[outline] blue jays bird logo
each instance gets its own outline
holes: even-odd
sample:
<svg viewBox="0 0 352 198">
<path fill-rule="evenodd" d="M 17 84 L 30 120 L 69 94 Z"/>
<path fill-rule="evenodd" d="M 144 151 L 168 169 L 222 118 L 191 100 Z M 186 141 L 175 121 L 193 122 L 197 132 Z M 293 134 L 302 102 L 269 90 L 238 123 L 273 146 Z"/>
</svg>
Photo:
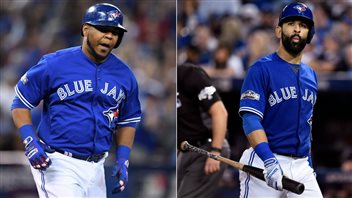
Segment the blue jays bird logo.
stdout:
<svg viewBox="0 0 352 198">
<path fill-rule="evenodd" d="M 113 108 L 111 108 L 108 110 L 103 112 L 104 115 L 108 118 L 109 122 L 109 127 L 112 129 L 114 129 L 116 125 L 115 123 L 117 120 L 119 114 L 119 110 L 117 107 L 115 111 Z"/>
<path fill-rule="evenodd" d="M 126 98 L 125 94 L 121 89 L 118 96 L 118 98 L 116 100 L 117 104 L 113 107 L 112 107 L 107 110 L 103 112 L 104 116 L 106 116 L 108 119 L 109 123 L 109 127 L 112 129 L 113 129 L 117 126 L 116 125 L 118 119 L 119 113 L 119 106 L 123 99 L 124 100 Z"/>
<path fill-rule="evenodd" d="M 108 17 L 109 18 L 107 19 L 112 21 L 119 17 L 120 17 L 121 13 L 118 11 L 112 10 L 114 11 L 111 11 L 107 13 Z"/>
<path fill-rule="evenodd" d="M 301 5 L 297 5 L 293 7 L 293 8 L 297 9 L 299 13 L 304 12 L 306 9 L 307 8 Z"/>
</svg>

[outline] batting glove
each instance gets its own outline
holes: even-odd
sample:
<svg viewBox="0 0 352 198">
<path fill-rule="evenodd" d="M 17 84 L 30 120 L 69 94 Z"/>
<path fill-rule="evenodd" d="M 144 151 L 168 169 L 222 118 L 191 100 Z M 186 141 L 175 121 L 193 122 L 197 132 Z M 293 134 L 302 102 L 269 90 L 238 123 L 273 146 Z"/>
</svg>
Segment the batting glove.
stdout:
<svg viewBox="0 0 352 198">
<path fill-rule="evenodd" d="M 45 152 L 52 153 L 55 151 L 49 147 L 41 142 L 30 136 L 28 136 L 24 141 L 26 151 L 25 154 L 29 160 L 34 169 L 46 170 L 51 164 L 52 163 L 50 159 Z"/>
<path fill-rule="evenodd" d="M 113 194 L 118 193 L 123 191 L 127 185 L 128 179 L 128 171 L 129 161 L 124 159 L 121 159 L 117 161 L 115 166 L 114 167 L 112 175 L 113 177 L 117 177 L 118 181 L 118 184 L 114 187 L 112 192 Z"/>
<path fill-rule="evenodd" d="M 50 148 L 50 147 L 39 141 L 37 139 L 35 135 L 31 125 L 24 125 L 26 126 L 22 126 L 19 130 L 23 139 L 23 143 L 25 147 L 25 154 L 29 160 L 31 165 L 35 169 L 45 170 L 50 166 L 52 162 L 51 161 L 45 152 L 52 153 L 54 152 L 54 150 Z"/>
<path fill-rule="evenodd" d="M 131 151 L 129 147 L 124 145 L 120 145 L 116 147 L 116 157 L 117 159 L 116 164 L 113 170 L 112 176 L 115 177 L 117 177 L 118 181 L 118 184 L 114 187 L 112 192 L 113 194 L 118 193 L 122 191 L 126 188 L 128 180 L 128 169 L 129 163 L 128 159 Z"/>
<path fill-rule="evenodd" d="M 282 191 L 283 189 L 282 180 L 283 176 L 283 172 L 280 165 L 278 161 L 275 157 L 271 158 L 270 158 L 264 161 L 264 164 L 265 168 L 263 173 L 264 173 L 265 180 L 267 184 L 268 185 L 274 189 Z"/>
</svg>

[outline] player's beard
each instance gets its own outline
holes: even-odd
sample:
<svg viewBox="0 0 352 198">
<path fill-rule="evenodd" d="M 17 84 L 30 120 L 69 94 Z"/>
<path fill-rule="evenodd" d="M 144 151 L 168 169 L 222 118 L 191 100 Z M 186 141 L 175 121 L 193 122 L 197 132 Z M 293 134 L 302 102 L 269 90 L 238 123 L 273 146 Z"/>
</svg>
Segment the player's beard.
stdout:
<svg viewBox="0 0 352 198">
<path fill-rule="evenodd" d="M 89 38 L 89 34 L 87 37 L 87 45 L 89 49 L 90 52 L 96 60 L 98 62 L 103 62 L 106 58 L 108 56 L 103 56 L 98 54 L 92 46 L 90 41 Z M 111 51 L 111 49 L 109 53 L 107 53 L 108 55 Z"/>
<path fill-rule="evenodd" d="M 282 36 L 282 42 L 285 49 L 288 53 L 294 56 L 296 56 L 300 53 L 302 52 L 302 51 L 305 47 L 307 43 L 306 39 L 304 39 L 298 35 L 287 36 L 282 32 L 281 38 Z M 299 41 L 297 42 L 293 42 L 292 39 L 294 36 L 298 36 L 299 37 Z"/>
</svg>

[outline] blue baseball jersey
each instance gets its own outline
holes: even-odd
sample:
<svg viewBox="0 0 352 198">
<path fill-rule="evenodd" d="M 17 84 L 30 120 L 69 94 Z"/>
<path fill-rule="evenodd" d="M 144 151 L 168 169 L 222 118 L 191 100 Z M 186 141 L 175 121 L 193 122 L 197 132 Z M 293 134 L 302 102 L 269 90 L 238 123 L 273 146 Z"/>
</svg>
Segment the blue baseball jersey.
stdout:
<svg viewBox="0 0 352 198">
<path fill-rule="evenodd" d="M 138 86 L 136 78 L 130 68 L 116 56 L 110 53 L 104 63 L 97 64 L 90 60 L 83 52 L 80 46 L 76 47 L 68 48 L 43 56 L 41 60 L 21 77 L 15 88 L 16 96 L 13 103 L 12 108 L 26 108 L 31 109 L 38 105 L 43 98 L 43 110 L 41 120 L 37 130 L 38 136 L 47 144 L 55 148 L 63 150 L 78 155 L 82 155 L 86 156 L 94 154 L 99 154 L 108 151 L 111 146 L 113 138 L 113 132 L 115 128 L 127 127 L 135 127 L 141 118 L 141 111 L 138 93 Z"/>
<path fill-rule="evenodd" d="M 317 78 L 315 72 L 307 65 L 302 63 L 297 65 L 289 63 L 279 57 L 275 52 L 260 59 L 251 66 L 243 83 L 241 91 L 240 107 L 239 111 L 240 115 L 246 112 L 254 113 L 262 118 L 262 125 L 266 133 L 269 143 L 270 148 L 274 153 L 289 154 L 300 156 L 306 156 L 310 153 L 312 119 L 313 115 L 313 108 L 317 98 Z"/>
</svg>

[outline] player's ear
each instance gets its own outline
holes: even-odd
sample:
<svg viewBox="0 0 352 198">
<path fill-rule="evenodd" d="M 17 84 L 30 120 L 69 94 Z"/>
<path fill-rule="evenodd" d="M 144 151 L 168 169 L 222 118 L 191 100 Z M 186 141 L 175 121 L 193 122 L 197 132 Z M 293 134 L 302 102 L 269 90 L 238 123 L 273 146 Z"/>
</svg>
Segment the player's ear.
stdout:
<svg viewBox="0 0 352 198">
<path fill-rule="evenodd" d="M 83 37 L 87 36 L 90 26 L 86 24 L 83 24 L 82 27 L 82 35 Z"/>
<path fill-rule="evenodd" d="M 282 29 L 282 27 L 280 26 L 276 26 L 275 30 L 275 34 L 277 38 L 281 39 Z"/>
</svg>

